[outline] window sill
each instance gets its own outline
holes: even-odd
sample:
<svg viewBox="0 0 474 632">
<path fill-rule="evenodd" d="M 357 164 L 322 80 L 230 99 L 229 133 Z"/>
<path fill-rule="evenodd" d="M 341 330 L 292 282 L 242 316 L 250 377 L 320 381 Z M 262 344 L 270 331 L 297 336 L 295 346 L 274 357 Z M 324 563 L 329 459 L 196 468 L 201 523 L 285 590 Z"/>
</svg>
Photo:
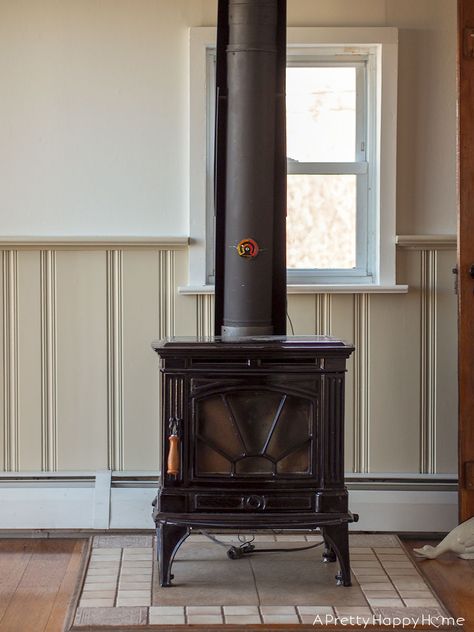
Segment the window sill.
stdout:
<svg viewBox="0 0 474 632">
<path fill-rule="evenodd" d="M 364 284 L 351 284 L 317 285 L 313 284 L 297 285 L 287 285 L 287 294 L 403 294 L 408 293 L 408 285 L 386 285 Z M 194 286 L 181 286 L 177 288 L 180 295 L 209 295 L 214 294 L 214 286 L 210 285 Z"/>
</svg>

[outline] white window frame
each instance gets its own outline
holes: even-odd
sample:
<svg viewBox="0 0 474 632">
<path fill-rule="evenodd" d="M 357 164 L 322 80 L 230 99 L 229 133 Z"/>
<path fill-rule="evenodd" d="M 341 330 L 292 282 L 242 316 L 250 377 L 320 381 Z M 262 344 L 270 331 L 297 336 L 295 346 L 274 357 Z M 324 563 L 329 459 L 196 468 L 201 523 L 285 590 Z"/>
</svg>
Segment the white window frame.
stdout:
<svg viewBox="0 0 474 632">
<path fill-rule="evenodd" d="M 322 286 L 326 288 L 348 286 L 388 288 L 395 285 L 396 169 L 398 30 L 390 27 L 358 28 L 289 27 L 287 31 L 288 57 L 297 59 L 303 56 L 317 56 L 318 47 L 334 47 L 334 53 L 352 58 L 362 53 L 367 56 L 368 88 L 372 91 L 367 102 L 376 104 L 375 111 L 369 110 L 367 133 L 369 192 L 368 206 L 373 212 L 367 214 L 367 234 L 372 243 L 369 248 L 374 257 L 367 264 L 370 274 L 361 274 L 356 270 L 342 276 L 340 270 L 308 271 L 288 271 L 289 290 L 292 286 L 309 288 Z M 207 276 L 209 263 L 205 237 L 210 231 L 206 202 L 212 194 L 209 185 L 213 149 L 207 124 L 212 115 L 213 105 L 208 86 L 210 50 L 215 49 L 216 31 L 214 27 L 190 28 L 190 220 L 189 285 L 193 288 L 209 288 Z"/>
</svg>

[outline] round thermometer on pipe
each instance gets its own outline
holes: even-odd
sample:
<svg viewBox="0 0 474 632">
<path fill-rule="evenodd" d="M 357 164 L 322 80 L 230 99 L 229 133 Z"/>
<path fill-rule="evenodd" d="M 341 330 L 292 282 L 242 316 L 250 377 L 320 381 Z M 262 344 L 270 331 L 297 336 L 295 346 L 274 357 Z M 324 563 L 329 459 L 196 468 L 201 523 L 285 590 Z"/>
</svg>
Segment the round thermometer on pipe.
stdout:
<svg viewBox="0 0 474 632">
<path fill-rule="evenodd" d="M 258 254 L 260 249 L 256 241 L 250 238 L 247 238 L 240 241 L 237 246 L 237 251 L 239 256 L 250 259 L 255 258 Z"/>
</svg>

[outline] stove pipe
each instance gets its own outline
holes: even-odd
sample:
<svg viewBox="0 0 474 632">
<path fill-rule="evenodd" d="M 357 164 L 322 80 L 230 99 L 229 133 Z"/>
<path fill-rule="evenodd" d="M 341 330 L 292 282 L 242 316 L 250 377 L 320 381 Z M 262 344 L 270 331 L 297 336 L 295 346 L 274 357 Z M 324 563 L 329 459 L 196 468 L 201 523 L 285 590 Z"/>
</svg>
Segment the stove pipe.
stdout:
<svg viewBox="0 0 474 632">
<path fill-rule="evenodd" d="M 283 0 L 221 0 L 219 6 L 217 69 L 216 172 L 216 334 L 221 334 L 223 339 L 286 333 L 286 241 L 285 234 L 286 200 L 285 83 L 286 61 L 286 6 Z"/>
</svg>

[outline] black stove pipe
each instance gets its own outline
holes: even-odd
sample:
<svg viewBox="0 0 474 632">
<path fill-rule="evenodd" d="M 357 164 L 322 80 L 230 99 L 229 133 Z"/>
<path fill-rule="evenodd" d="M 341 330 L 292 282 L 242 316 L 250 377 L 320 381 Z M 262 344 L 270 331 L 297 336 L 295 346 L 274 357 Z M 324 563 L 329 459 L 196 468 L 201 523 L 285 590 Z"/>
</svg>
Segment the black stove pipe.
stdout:
<svg viewBox="0 0 474 632">
<path fill-rule="evenodd" d="M 286 6 L 283 0 L 221 0 L 219 10 L 217 75 L 216 202 L 216 334 L 222 334 L 223 339 L 286 333 L 286 245 L 285 240 L 286 186 L 285 108 L 284 97 L 286 58 Z"/>
</svg>

